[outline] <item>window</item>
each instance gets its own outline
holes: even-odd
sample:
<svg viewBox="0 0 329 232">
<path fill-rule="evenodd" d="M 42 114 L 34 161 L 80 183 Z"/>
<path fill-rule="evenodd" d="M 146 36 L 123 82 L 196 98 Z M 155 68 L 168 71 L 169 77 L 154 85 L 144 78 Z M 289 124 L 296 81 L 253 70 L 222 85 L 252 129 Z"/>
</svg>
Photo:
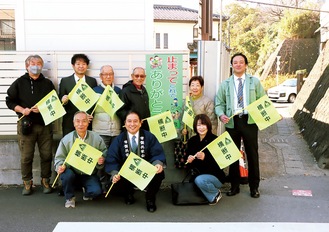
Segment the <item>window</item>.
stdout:
<svg viewBox="0 0 329 232">
<path fill-rule="evenodd" d="M 14 35 L 15 33 L 15 29 L 14 31 L 15 25 L 15 24 L 14 20 L 1 20 L 1 34 L 4 35 Z"/>
<path fill-rule="evenodd" d="M 168 33 L 164 33 L 164 49 L 168 49 Z"/>
<path fill-rule="evenodd" d="M 160 33 L 156 33 L 156 49 L 160 49 Z"/>
<path fill-rule="evenodd" d="M 8 9 L 0 9 L 0 50 L 16 50 L 16 40 L 15 23 L 14 10 Z"/>
</svg>

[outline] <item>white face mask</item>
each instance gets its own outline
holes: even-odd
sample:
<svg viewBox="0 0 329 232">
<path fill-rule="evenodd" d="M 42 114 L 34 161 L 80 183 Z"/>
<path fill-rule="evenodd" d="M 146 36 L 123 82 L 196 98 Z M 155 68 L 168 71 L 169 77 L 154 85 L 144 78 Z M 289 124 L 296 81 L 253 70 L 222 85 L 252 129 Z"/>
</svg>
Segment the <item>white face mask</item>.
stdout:
<svg viewBox="0 0 329 232">
<path fill-rule="evenodd" d="M 33 65 L 34 66 L 29 66 L 29 70 L 32 74 L 36 75 L 41 73 L 42 69 L 42 67 L 41 66 Z"/>
</svg>

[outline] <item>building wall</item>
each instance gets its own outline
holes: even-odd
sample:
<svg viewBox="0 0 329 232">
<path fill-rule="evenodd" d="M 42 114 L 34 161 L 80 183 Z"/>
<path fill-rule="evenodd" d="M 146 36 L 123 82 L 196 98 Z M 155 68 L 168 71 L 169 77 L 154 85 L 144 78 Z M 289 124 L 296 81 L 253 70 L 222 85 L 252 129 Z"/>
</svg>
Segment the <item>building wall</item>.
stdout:
<svg viewBox="0 0 329 232">
<path fill-rule="evenodd" d="M 95 1 L 85 0 L 17 0 L 15 4 L 17 41 L 17 51 L 43 51 L 47 50 L 64 51 L 78 50 L 85 51 L 130 50 L 151 50 L 153 46 L 153 1 L 143 0 L 99 0 Z"/>
<path fill-rule="evenodd" d="M 156 43 L 155 40 L 155 35 L 156 33 L 160 33 L 160 49 L 163 49 L 163 37 L 164 33 L 168 33 L 168 49 L 180 50 L 181 49 L 188 49 L 187 44 L 193 42 L 193 23 L 187 24 L 189 23 L 173 23 L 159 22 L 155 22 L 154 25 L 154 47 Z"/>
<path fill-rule="evenodd" d="M 168 32 L 169 36 L 168 41 L 169 49 L 179 50 L 183 50 L 188 49 L 187 44 L 188 43 L 193 43 L 193 28 L 195 25 L 195 23 L 190 23 L 186 22 L 182 23 L 175 22 L 177 23 L 169 22 L 154 22 L 154 33 L 153 40 L 154 48 L 155 50 L 156 40 L 155 33 L 160 33 L 161 40 L 161 44 L 160 49 L 163 49 L 163 34 Z M 219 23 L 214 21 L 213 26 L 213 36 L 214 40 L 218 40 L 218 29 Z M 199 40 L 201 39 L 201 35 L 199 35 L 199 38 L 195 38 L 195 40 Z M 201 33 L 201 30 L 199 30 L 199 33 Z"/>
</svg>

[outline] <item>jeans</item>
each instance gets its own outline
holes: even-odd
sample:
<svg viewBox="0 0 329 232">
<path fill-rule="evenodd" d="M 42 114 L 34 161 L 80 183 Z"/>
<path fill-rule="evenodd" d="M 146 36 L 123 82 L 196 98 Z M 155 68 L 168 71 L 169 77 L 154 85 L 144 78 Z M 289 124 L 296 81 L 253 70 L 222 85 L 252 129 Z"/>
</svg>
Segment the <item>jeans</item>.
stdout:
<svg viewBox="0 0 329 232">
<path fill-rule="evenodd" d="M 201 174 L 196 177 L 194 181 L 195 183 L 202 192 L 209 202 L 213 202 L 218 193 L 220 188 L 222 185 L 222 184 L 218 179 L 218 178 L 212 175 L 208 174 Z"/>
<path fill-rule="evenodd" d="M 102 191 L 100 182 L 98 177 L 96 174 L 88 175 L 82 175 L 75 173 L 72 169 L 68 168 L 61 175 L 61 179 L 63 187 L 64 194 L 66 199 L 70 199 L 75 196 L 74 191 L 76 187 L 84 187 L 85 191 L 85 192 L 84 196 L 90 198 L 94 198 L 102 194 Z"/>
</svg>

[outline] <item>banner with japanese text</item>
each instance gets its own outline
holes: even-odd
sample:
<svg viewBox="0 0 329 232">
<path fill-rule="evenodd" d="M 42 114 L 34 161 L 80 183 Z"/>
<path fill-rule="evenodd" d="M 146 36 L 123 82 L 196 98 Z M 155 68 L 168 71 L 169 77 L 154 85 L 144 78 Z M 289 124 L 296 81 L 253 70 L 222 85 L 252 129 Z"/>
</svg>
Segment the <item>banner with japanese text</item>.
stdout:
<svg viewBox="0 0 329 232">
<path fill-rule="evenodd" d="M 238 160 L 242 157 L 242 155 L 240 151 L 235 144 L 231 137 L 227 131 L 225 131 L 225 132 L 209 144 L 208 144 L 207 148 L 212 155 L 219 166 L 222 169 L 228 166 Z"/>
<path fill-rule="evenodd" d="M 124 164 L 121 168 L 119 172 L 119 174 L 125 178 L 132 183 L 141 190 L 144 190 L 145 188 L 149 183 L 155 175 L 157 171 L 157 168 L 153 165 L 148 162 L 135 154 L 131 152 L 127 158 Z"/>
<path fill-rule="evenodd" d="M 36 104 L 44 121 L 45 125 L 47 125 L 61 117 L 66 114 L 66 112 L 55 90 L 53 90 L 50 92 L 42 99 Z"/>
<path fill-rule="evenodd" d="M 102 156 L 102 152 L 93 147 L 88 144 L 77 138 L 74 143 L 66 159 L 65 158 L 65 163 L 67 163 L 73 167 L 88 175 L 91 175 L 97 163 L 99 158 Z"/>
<path fill-rule="evenodd" d="M 272 125 L 277 122 L 282 118 L 274 106 L 272 102 L 268 97 L 269 96 L 265 95 L 256 101 L 255 101 L 246 107 L 247 110 L 250 115 L 254 120 L 260 130 L 262 130 Z"/>
<path fill-rule="evenodd" d="M 82 111 L 86 111 L 90 109 L 98 100 L 99 99 L 99 95 L 82 79 L 80 79 L 76 84 L 69 94 L 68 97 L 71 102 L 80 110 Z"/>
<path fill-rule="evenodd" d="M 110 85 L 107 85 L 104 91 L 100 97 L 97 103 L 97 106 L 99 106 L 108 114 L 109 114 L 112 119 L 113 119 L 115 112 L 122 107 L 124 103 L 121 100 Z"/>
<path fill-rule="evenodd" d="M 192 106 L 190 100 L 189 96 L 186 96 L 185 104 L 184 109 L 182 121 L 184 123 L 193 130 L 193 123 L 195 115 L 194 114 Z"/>
<path fill-rule="evenodd" d="M 160 143 L 162 143 L 168 141 L 177 137 L 177 133 L 173 120 L 172 116 L 169 110 L 165 112 L 148 118 L 147 119 L 150 130 L 157 138 Z"/>
<path fill-rule="evenodd" d="M 146 72 L 147 76 L 146 81 L 146 88 L 148 92 L 149 98 L 149 105 L 152 116 L 162 113 L 169 110 L 171 112 L 174 122 L 175 128 L 180 130 L 181 126 L 181 117 L 183 97 L 183 56 L 180 54 L 158 54 L 160 55 L 152 54 L 146 56 Z"/>
</svg>

